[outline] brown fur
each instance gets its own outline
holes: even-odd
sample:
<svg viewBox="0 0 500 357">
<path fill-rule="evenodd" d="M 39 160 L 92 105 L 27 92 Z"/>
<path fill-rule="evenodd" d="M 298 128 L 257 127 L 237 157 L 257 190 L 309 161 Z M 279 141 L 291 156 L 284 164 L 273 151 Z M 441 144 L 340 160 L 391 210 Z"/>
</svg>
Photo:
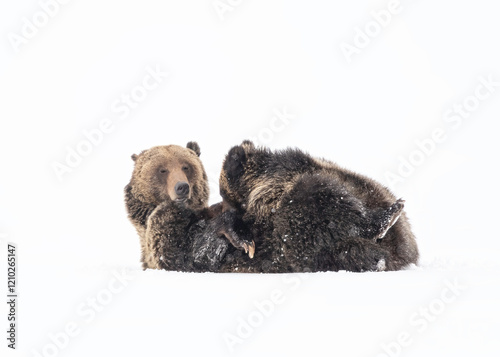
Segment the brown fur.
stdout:
<svg viewBox="0 0 500 357">
<path fill-rule="evenodd" d="M 253 234 L 256 248 L 255 257 L 249 266 L 258 268 L 263 265 L 262 261 L 268 260 L 272 262 L 272 272 L 299 271 L 349 270 L 353 271 L 376 270 L 398 270 L 419 260 L 416 241 L 405 213 L 400 211 L 400 217 L 396 222 L 384 219 L 405 202 L 397 199 L 386 187 L 367 177 L 345 169 L 330 161 L 315 158 L 297 149 L 290 149 L 274 152 L 264 148 L 255 148 L 251 142 L 245 141 L 239 146 L 233 147 L 226 156 L 220 178 L 220 189 L 224 207 L 233 207 L 236 216 L 242 215 L 245 225 L 256 228 Z M 369 235 L 378 228 L 385 228 L 384 235 Z"/>
<path fill-rule="evenodd" d="M 142 152 L 138 155 L 132 155 L 135 165 L 130 182 L 125 188 L 125 199 L 129 218 L 139 234 L 141 246 L 143 268 L 159 269 L 164 267 L 162 250 L 165 244 L 161 239 L 161 234 L 169 234 L 169 228 L 172 234 L 179 234 L 177 238 L 182 239 L 182 224 L 189 224 L 194 216 L 203 214 L 207 211 L 208 205 L 209 192 L 207 175 L 199 158 L 200 152 L 198 145 L 191 141 L 186 148 L 177 145 L 157 146 Z M 180 182 L 189 184 L 189 194 L 181 202 L 175 190 L 175 185 Z M 178 219 L 179 215 L 174 215 L 172 211 L 179 213 L 184 210 L 188 213 L 182 219 Z"/>
</svg>

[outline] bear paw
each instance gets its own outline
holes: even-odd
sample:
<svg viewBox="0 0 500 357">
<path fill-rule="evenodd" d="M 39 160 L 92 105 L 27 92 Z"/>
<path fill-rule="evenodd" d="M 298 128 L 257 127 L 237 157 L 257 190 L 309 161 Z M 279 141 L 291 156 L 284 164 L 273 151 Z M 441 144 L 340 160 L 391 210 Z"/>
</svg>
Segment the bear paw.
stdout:
<svg viewBox="0 0 500 357">
<path fill-rule="evenodd" d="M 403 211 L 404 207 L 405 200 L 400 198 L 384 212 L 380 228 L 380 232 L 372 239 L 375 241 L 378 239 L 382 239 L 386 234 L 391 227 L 396 223 Z"/>
<path fill-rule="evenodd" d="M 250 258 L 253 258 L 255 253 L 255 244 L 253 240 L 250 242 L 241 238 L 231 229 L 225 229 L 221 231 L 220 230 L 219 234 L 223 234 L 236 249 L 242 249 L 248 254 Z"/>
</svg>

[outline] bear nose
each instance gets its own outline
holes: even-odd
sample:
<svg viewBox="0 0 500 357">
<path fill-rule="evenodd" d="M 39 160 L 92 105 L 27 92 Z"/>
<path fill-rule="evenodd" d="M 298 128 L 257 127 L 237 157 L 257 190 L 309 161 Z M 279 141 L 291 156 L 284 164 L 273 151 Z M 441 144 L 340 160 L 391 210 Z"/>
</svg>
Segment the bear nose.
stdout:
<svg viewBox="0 0 500 357">
<path fill-rule="evenodd" d="M 179 198 L 183 198 L 187 196 L 189 194 L 189 190 L 190 188 L 188 183 L 186 182 L 178 182 L 175 186 L 175 192 Z"/>
</svg>

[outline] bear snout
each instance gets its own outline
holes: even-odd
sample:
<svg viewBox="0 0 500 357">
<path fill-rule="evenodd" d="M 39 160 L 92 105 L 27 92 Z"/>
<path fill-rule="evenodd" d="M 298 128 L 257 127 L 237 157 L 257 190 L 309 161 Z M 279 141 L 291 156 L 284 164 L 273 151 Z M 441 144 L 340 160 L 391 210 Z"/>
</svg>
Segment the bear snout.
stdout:
<svg viewBox="0 0 500 357">
<path fill-rule="evenodd" d="M 176 200 L 184 200 L 188 198 L 190 191 L 190 185 L 186 182 L 181 181 L 176 183 L 174 190 L 177 197 Z"/>
</svg>

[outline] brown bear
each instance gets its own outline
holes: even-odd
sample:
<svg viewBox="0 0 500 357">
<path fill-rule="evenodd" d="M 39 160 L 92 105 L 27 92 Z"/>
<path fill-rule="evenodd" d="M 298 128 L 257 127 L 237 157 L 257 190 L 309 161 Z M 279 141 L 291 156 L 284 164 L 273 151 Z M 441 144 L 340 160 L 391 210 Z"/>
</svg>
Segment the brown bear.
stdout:
<svg viewBox="0 0 500 357">
<path fill-rule="evenodd" d="M 266 148 L 256 148 L 251 141 L 244 141 L 241 145 L 233 147 L 226 156 L 220 176 L 220 192 L 223 199 L 223 212 L 218 220 L 223 219 L 225 227 L 219 230 L 228 232 L 232 245 L 250 251 L 251 255 L 255 252 L 255 258 L 242 264 L 241 258 L 224 262 L 223 269 L 237 269 L 246 271 L 287 272 L 343 270 L 355 271 L 396 270 L 418 261 L 418 250 L 415 239 L 403 209 L 403 201 L 398 199 L 384 186 L 369 178 L 342 168 L 330 161 L 314 158 L 296 148 L 273 152 Z"/>
<path fill-rule="evenodd" d="M 190 230 L 194 227 L 202 228 L 198 223 L 211 215 L 208 209 L 208 200 L 209 196 L 208 179 L 200 159 L 200 148 L 196 142 L 189 142 L 185 148 L 175 145 L 159 146 L 143 151 L 138 155 L 131 155 L 135 163 L 131 180 L 125 188 L 125 201 L 129 219 L 135 227 L 140 237 L 141 251 L 141 259 L 144 269 L 190 270 L 188 266 L 192 260 L 191 248 L 192 242 L 188 239 Z"/>
<path fill-rule="evenodd" d="M 298 200 L 297 210 L 276 209 L 273 202 L 285 186 L 282 175 L 289 177 L 297 174 L 297 169 L 307 163 L 299 152 L 277 155 L 269 162 L 258 162 L 268 169 L 264 171 L 256 171 L 245 178 L 253 177 L 255 187 L 243 185 L 240 175 L 251 173 L 246 165 L 256 150 L 251 143 L 246 142 L 240 147 L 234 147 L 226 157 L 221 175 L 221 192 L 224 202 L 208 207 L 208 186 L 207 177 L 199 157 L 201 148 L 194 142 L 189 142 L 185 148 L 173 145 L 155 147 L 132 156 L 135 163 L 131 181 L 125 188 L 125 201 L 129 217 L 140 237 L 143 268 L 198 272 L 251 272 L 280 273 L 293 271 L 348 270 L 356 271 L 371 270 L 383 270 L 383 264 L 392 254 L 376 245 L 363 242 L 380 241 L 401 214 L 403 202 L 399 201 L 380 209 L 369 209 L 363 213 L 363 204 L 342 187 L 313 179 L 302 187 L 301 181 L 295 181 L 295 187 L 305 192 L 288 192 L 288 196 L 282 195 L 283 199 Z M 325 190 L 342 196 L 346 204 L 337 207 L 342 214 L 338 217 L 327 222 L 318 222 L 318 217 L 328 215 L 321 205 L 316 207 L 310 202 L 301 202 L 300 197 L 311 193 L 309 200 L 322 197 Z M 316 227 L 313 241 L 288 239 L 276 239 L 283 232 L 294 233 L 298 222 L 298 229 Z M 315 240 L 324 239 L 325 223 L 334 244 L 316 244 Z M 259 254 L 253 259 L 241 253 L 240 248 L 253 255 L 256 239 Z M 265 191 L 265 200 L 259 203 L 256 199 L 248 200 L 244 197 L 254 197 Z M 327 260 L 330 264 L 318 264 L 317 259 Z M 302 265 L 296 264 L 301 256 L 304 261 Z M 390 259 L 389 270 L 395 266 Z M 356 233 L 359 239 L 349 237 Z M 322 247 L 323 251 L 318 253 L 318 247 Z M 345 239 L 346 229 L 350 230 Z"/>
</svg>

